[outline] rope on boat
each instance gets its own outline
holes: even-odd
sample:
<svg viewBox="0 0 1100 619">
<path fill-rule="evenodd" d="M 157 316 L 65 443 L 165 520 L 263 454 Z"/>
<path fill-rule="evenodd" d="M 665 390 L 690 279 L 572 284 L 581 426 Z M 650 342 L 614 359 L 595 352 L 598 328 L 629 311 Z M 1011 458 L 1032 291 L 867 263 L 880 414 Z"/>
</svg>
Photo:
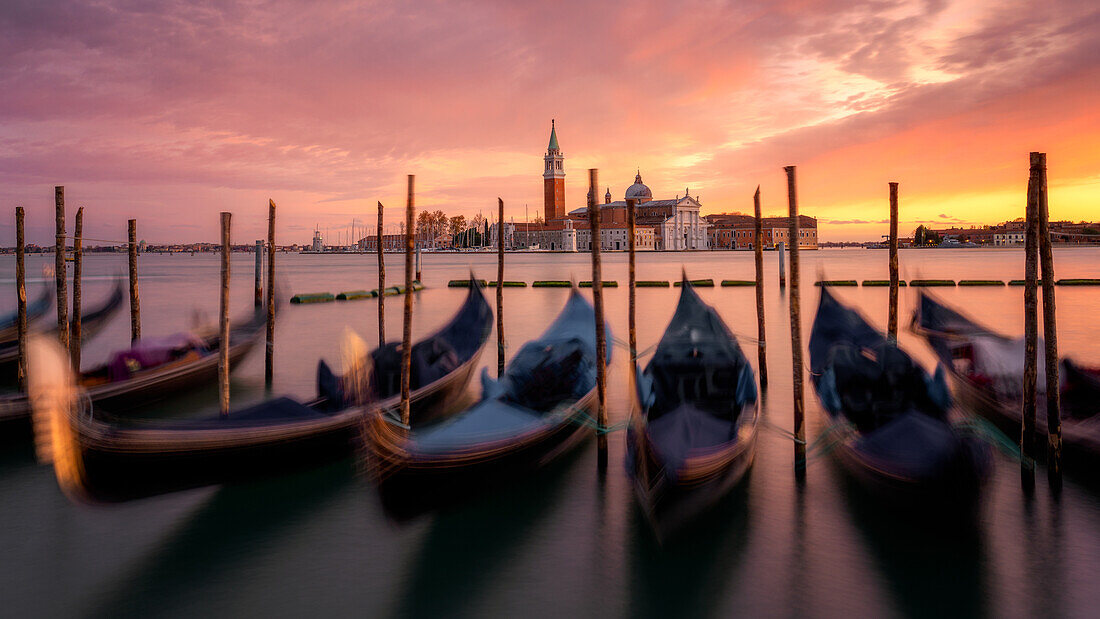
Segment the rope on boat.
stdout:
<svg viewBox="0 0 1100 619">
<path fill-rule="evenodd" d="M 1029 467 L 1034 468 L 1034 460 L 1024 456 L 1018 444 L 1007 436 L 993 423 L 983 418 L 975 416 L 970 416 L 954 423 L 953 427 L 961 433 L 975 437 L 989 443 L 999 450 L 1003 455 L 1018 461 L 1026 461 Z"/>
<path fill-rule="evenodd" d="M 816 460 L 828 455 L 842 442 L 849 428 L 849 424 L 843 423 L 836 423 L 827 428 L 812 442 L 798 439 L 792 432 L 769 422 L 761 418 L 760 423 L 762 427 L 799 444 L 807 445 L 805 466 Z"/>
<path fill-rule="evenodd" d="M 597 420 L 585 413 L 581 413 L 573 417 L 573 422 L 584 427 L 588 427 L 594 429 L 597 435 L 604 435 L 619 431 L 627 428 L 630 424 L 629 420 L 608 426 L 601 426 Z"/>
</svg>

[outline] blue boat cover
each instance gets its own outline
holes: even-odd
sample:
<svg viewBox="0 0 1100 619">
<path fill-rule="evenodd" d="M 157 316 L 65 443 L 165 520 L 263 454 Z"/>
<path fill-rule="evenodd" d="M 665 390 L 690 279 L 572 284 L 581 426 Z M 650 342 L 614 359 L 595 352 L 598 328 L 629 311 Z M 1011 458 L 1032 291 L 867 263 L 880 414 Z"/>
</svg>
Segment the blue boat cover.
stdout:
<svg viewBox="0 0 1100 619">
<path fill-rule="evenodd" d="M 756 401 L 757 394 L 754 374 L 736 339 L 714 309 L 702 301 L 689 282 L 684 279 L 677 308 L 648 365 L 639 374 L 637 382 L 638 395 L 647 421 L 647 433 L 656 455 L 664 461 L 666 474 L 673 475 L 693 451 L 720 446 L 736 440 L 739 417 L 745 406 Z"/>
<path fill-rule="evenodd" d="M 561 423 L 563 415 L 570 415 L 570 407 L 596 386 L 596 367 L 595 314 L 592 306 L 574 289 L 562 312 L 538 339 L 526 343 L 509 363 L 503 376 L 497 382 L 490 378 L 487 369 L 482 372 L 483 395 L 478 403 L 440 423 L 417 431 L 412 438 L 411 451 L 427 454 L 441 454 L 474 449 L 482 444 L 517 437 L 545 426 Z M 607 363 L 611 358 L 611 336 L 608 328 Z"/>
</svg>

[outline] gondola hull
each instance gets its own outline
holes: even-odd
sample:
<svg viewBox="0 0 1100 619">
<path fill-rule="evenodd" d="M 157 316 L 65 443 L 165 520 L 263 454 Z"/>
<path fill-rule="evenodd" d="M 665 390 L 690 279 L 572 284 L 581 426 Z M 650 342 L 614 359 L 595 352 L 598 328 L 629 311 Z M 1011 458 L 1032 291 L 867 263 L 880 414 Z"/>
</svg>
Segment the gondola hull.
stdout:
<svg viewBox="0 0 1100 619">
<path fill-rule="evenodd" d="M 85 396 L 97 407 L 113 412 L 122 411 L 152 404 L 184 391 L 197 389 L 214 384 L 217 378 L 219 357 L 216 353 L 217 338 L 207 338 L 213 352 L 198 359 L 176 361 L 140 373 L 129 379 L 98 384 L 85 389 Z M 257 312 L 250 321 L 237 329 L 231 336 L 230 357 L 230 369 L 236 368 L 241 360 L 252 350 L 264 333 L 266 320 L 261 312 Z M 26 394 L 10 394 L 0 398 L 0 423 L 24 421 L 29 418 L 31 411 L 30 401 Z"/>
<path fill-rule="evenodd" d="M 631 428 L 628 433 L 627 442 L 635 495 L 657 537 L 661 539 L 671 538 L 685 529 L 718 503 L 743 481 L 754 460 L 756 447 L 758 410 L 754 408 L 743 413 L 752 417 L 742 440 L 718 452 L 704 462 L 689 463 L 682 472 L 683 481 L 678 483 L 659 473 L 661 464 L 642 430 Z"/>
<path fill-rule="evenodd" d="M 364 420 L 399 405 L 399 399 L 391 398 L 381 403 L 339 411 L 327 417 L 263 427 L 231 427 L 189 430 L 142 428 L 139 422 L 124 426 L 100 421 L 81 415 L 72 423 L 70 441 L 73 462 L 63 464 L 63 469 L 79 472 L 78 493 L 97 501 L 117 501 L 314 466 L 347 456 L 359 438 Z M 437 409 L 461 398 L 478 361 L 479 353 L 452 374 L 411 394 L 410 405 L 415 413 Z M 305 406 L 316 409 L 323 408 L 323 401 L 312 401 Z"/>
<path fill-rule="evenodd" d="M 81 341 L 85 342 L 91 339 L 101 332 L 115 312 L 122 305 L 123 295 L 121 283 L 116 283 L 111 295 L 98 307 L 84 314 L 81 321 Z M 16 380 L 19 353 L 17 335 L 13 330 L 10 334 L 6 333 L 0 336 L 0 376 L 12 381 Z M 9 418 L 4 406 L 0 403 L 0 423 Z M 31 325 L 32 320 L 40 318 L 41 314 L 34 316 L 28 316 L 28 329 L 42 328 L 37 325 Z M 43 331 L 48 335 L 56 337 L 57 327 L 55 323 L 51 328 L 47 328 Z M 70 323 L 70 338 L 75 326 Z"/>
<path fill-rule="evenodd" d="M 925 518 L 930 514 L 940 514 L 952 516 L 973 514 L 979 506 L 978 500 L 992 464 L 991 454 L 977 439 L 967 438 L 956 459 L 937 475 L 918 477 L 909 476 L 891 467 L 891 463 L 870 457 L 858 446 L 858 435 L 849 428 L 832 428 L 825 431 L 832 433 L 836 442 L 832 452 L 840 468 L 871 496 L 884 503 L 890 504 L 894 510 L 918 518 Z"/>
<path fill-rule="evenodd" d="M 592 434 L 578 415 L 573 415 L 553 427 L 516 440 L 503 441 L 495 445 L 484 445 L 479 451 L 442 458 L 403 453 L 402 429 L 379 417 L 373 417 L 367 422 L 372 425 L 368 447 L 368 463 L 377 482 L 383 507 L 388 515 L 396 520 L 408 520 L 424 513 L 489 491 L 546 465 L 578 445 Z M 594 390 L 576 405 L 579 411 L 589 411 L 596 398 Z"/>
<path fill-rule="evenodd" d="M 935 316 L 925 316 L 919 311 L 912 322 L 912 330 L 926 339 L 949 372 L 954 390 L 962 407 L 990 421 L 1009 438 L 1019 443 L 1022 429 L 1022 401 L 1018 398 L 1000 399 L 993 390 L 974 381 L 956 365 L 955 349 L 970 347 L 976 338 L 981 337 L 1007 342 L 1012 340 L 1006 336 L 990 330 L 942 304 L 926 293 L 922 298 L 921 307 Z M 1066 415 L 1066 381 L 1062 380 L 1063 415 L 1062 420 L 1062 458 L 1073 469 L 1084 471 L 1091 470 L 1100 460 L 1100 417 L 1094 414 L 1077 417 Z M 1045 397 L 1039 394 L 1035 426 L 1035 455 L 1045 459 L 1047 450 L 1047 426 Z M 1100 369 L 1080 368 L 1096 380 L 1100 380 Z M 1096 410 L 1100 410 L 1100 393 L 1094 398 L 1087 398 Z M 936 318 L 943 320 L 943 324 L 936 323 Z"/>
<path fill-rule="evenodd" d="M 810 339 L 811 381 L 821 404 L 826 422 L 823 433 L 838 465 L 871 495 L 890 505 L 897 514 L 924 518 L 974 514 L 992 464 L 991 450 L 978 438 L 960 430 L 954 421 L 957 415 L 941 369 L 933 378 L 856 312 L 842 304 L 824 287 Z"/>
</svg>

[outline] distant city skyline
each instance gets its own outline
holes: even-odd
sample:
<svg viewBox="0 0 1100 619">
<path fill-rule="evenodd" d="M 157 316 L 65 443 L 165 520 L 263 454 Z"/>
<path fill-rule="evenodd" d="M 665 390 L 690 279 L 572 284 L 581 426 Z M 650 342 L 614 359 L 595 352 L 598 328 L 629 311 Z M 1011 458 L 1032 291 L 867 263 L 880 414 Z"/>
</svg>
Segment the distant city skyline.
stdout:
<svg viewBox="0 0 1100 619">
<path fill-rule="evenodd" d="M 1029 150 L 1048 152 L 1051 219 L 1093 220 L 1100 204 L 1100 40 L 1093 34 L 1100 12 L 1095 3 L 1065 0 L 1048 3 L 899 0 L 886 9 L 877 3 L 801 2 L 594 5 L 570 0 L 526 5 L 487 2 L 470 5 L 230 5 L 194 11 L 181 4 L 139 9 L 111 0 L 98 4 L 47 2 L 0 6 L 0 80 L 8 94 L 0 105 L 0 246 L 14 244 L 13 207 L 27 208 L 28 241 L 46 245 L 53 237 L 53 185 L 65 185 L 70 229 L 76 208 L 84 205 L 87 237 L 124 240 L 127 218 L 138 218 L 139 236 L 152 244 L 216 240 L 219 210 L 234 212 L 234 242 L 264 238 L 267 198 L 279 204 L 277 242 L 307 244 L 315 226 L 335 230 L 354 219 L 373 227 L 376 200 L 385 203 L 389 225 L 403 217 L 405 174 L 417 174 L 417 208 L 468 216 L 494 213 L 498 195 L 516 222 L 540 212 L 546 124 L 555 117 L 566 157 L 567 211 L 584 205 L 586 168 L 599 167 L 601 187 L 620 197 L 640 167 L 655 195 L 675 195 L 688 185 L 704 206 L 702 214 L 751 210 L 753 190 L 761 184 L 765 216 L 784 216 L 787 199 L 782 165 L 798 165 L 800 211 L 818 218 L 820 241 L 876 240 L 886 231 L 888 181 L 901 182 L 901 227 L 993 224 L 1023 215 Z"/>
</svg>

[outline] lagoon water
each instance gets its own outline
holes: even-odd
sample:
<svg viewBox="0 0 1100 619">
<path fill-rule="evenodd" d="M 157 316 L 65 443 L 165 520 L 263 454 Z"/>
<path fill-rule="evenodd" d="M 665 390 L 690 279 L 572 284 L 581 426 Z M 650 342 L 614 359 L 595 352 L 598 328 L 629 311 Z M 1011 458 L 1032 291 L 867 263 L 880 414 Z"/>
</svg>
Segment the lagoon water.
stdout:
<svg viewBox="0 0 1100 619">
<path fill-rule="evenodd" d="M 1069 471 L 1060 502 L 1048 493 L 1042 469 L 1033 501 L 1021 495 L 1018 462 L 999 454 L 977 525 L 945 536 L 890 519 L 889 511 L 852 488 L 828 456 L 811 459 L 803 489 L 795 483 L 792 442 L 779 433 L 762 430 L 754 467 L 740 490 L 686 536 L 662 547 L 655 542 L 636 506 L 623 466 L 623 432 L 610 435 L 608 474 L 598 477 L 595 441 L 587 441 L 573 455 L 517 485 L 399 526 L 384 518 L 372 487 L 355 458 L 296 474 L 164 495 L 119 505 L 74 504 L 60 491 L 50 468 L 36 463 L 29 437 L 5 437 L 0 452 L 0 614 L 15 616 L 359 615 L 364 616 L 1095 616 L 1100 605 L 1100 494 Z M 375 345 L 377 300 L 286 307 L 278 316 L 273 393 L 311 397 L 319 358 L 340 364 L 340 344 L 350 330 Z M 218 316 L 219 258 L 209 255 L 141 255 L 140 282 L 143 334 L 166 334 Z M 468 275 L 496 279 L 495 255 L 423 254 L 424 291 L 414 297 L 414 339 L 447 321 L 466 293 L 445 283 Z M 1023 251 L 1016 249 L 902 250 L 902 278 L 1009 279 L 1022 277 Z M 775 426 L 791 428 L 791 374 L 788 305 L 777 284 L 777 253 L 765 254 L 769 376 L 764 415 Z M 334 292 L 376 287 L 375 257 L 367 255 L 326 256 L 278 254 L 278 274 L 292 292 Z M 848 249 L 802 252 L 803 338 L 807 342 L 818 297 L 815 279 L 886 279 L 886 251 Z M 753 279 L 753 256 L 747 252 L 638 253 L 638 279 L 678 279 L 682 267 L 691 278 Z M 1099 365 L 1100 288 L 1058 288 L 1060 349 L 1082 361 Z M 518 288 L 504 290 L 504 319 L 509 353 L 542 331 L 563 305 L 569 290 Z M 1022 334 L 1022 287 L 938 288 L 936 293 L 1001 331 Z M 592 279 L 586 254 L 516 254 L 507 256 L 506 280 Z M 754 289 L 715 288 L 699 293 L 717 307 L 756 365 Z M 673 312 L 678 292 L 673 288 L 637 290 L 640 351 L 656 343 Z M 626 340 L 626 254 L 604 255 L 604 279 L 618 279 L 621 287 L 605 289 L 607 317 L 617 338 Z M 114 276 L 125 272 L 125 255 L 93 255 L 86 257 L 84 305 L 90 307 L 106 294 Z M 262 351 L 258 347 L 232 375 L 232 400 L 238 406 L 265 398 Z M 83 351 L 86 366 L 129 344 L 129 320 L 125 307 Z M 1058 277 L 1100 277 L 1100 250 L 1058 248 L 1054 259 Z M 612 424 L 626 418 L 626 350 L 616 346 L 610 375 L 609 414 Z M 888 289 L 863 287 L 834 289 L 884 328 Z M 252 305 L 253 257 L 233 256 L 233 316 L 247 313 Z M 149 414 L 184 415 L 217 409 L 214 385 L 155 407 Z M 0 260 L 0 308 L 14 307 L 14 259 Z M 823 414 L 807 382 L 806 405 L 810 441 L 820 434 Z M 899 343 L 930 369 L 934 360 L 924 342 L 904 331 Z M 387 298 L 387 339 L 400 339 L 402 301 Z M 917 299 L 914 290 L 901 288 L 903 326 Z M 402 256 L 386 255 L 391 284 L 402 276 Z M 28 257 L 28 273 L 37 273 L 52 257 Z M 495 346 L 489 344 L 480 364 L 495 368 Z"/>
</svg>

